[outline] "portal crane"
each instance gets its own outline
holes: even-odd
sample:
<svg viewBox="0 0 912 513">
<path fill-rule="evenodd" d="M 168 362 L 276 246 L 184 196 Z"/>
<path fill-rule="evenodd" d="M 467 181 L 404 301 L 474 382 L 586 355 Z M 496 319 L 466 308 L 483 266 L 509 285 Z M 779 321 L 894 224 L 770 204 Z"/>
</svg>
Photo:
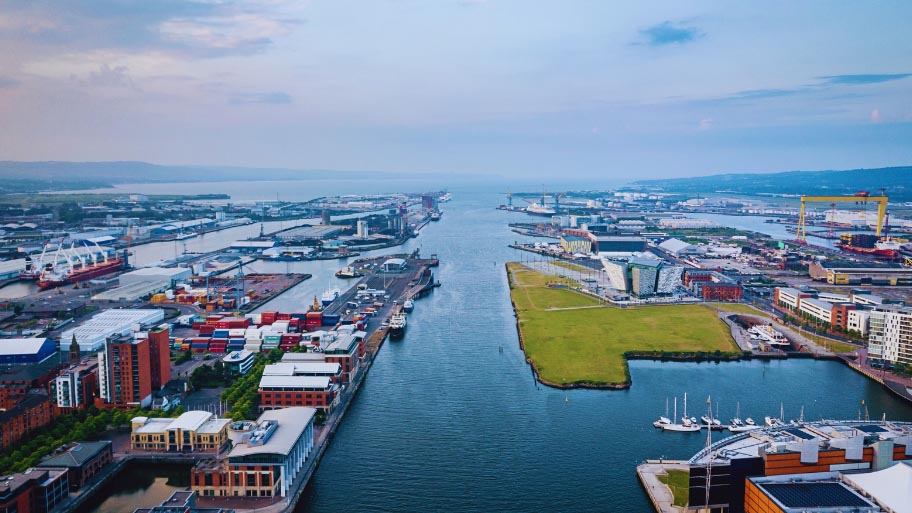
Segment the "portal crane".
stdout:
<svg viewBox="0 0 912 513">
<path fill-rule="evenodd" d="M 867 191 L 863 191 L 851 196 L 802 196 L 800 200 L 800 206 L 799 219 L 796 234 L 796 242 L 806 244 L 806 228 L 805 207 L 806 203 L 844 203 L 848 202 L 865 204 L 869 202 L 876 202 L 878 206 L 876 230 L 875 231 L 876 235 L 880 236 L 882 231 L 888 202 L 888 198 L 882 189 L 881 196 L 870 196 Z"/>
</svg>

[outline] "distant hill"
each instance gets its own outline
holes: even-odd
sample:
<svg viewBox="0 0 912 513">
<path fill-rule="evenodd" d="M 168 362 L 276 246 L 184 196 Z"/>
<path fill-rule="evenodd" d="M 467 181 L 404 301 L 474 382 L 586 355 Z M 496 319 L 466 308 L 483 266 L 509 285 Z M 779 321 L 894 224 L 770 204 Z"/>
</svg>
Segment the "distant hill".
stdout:
<svg viewBox="0 0 912 513">
<path fill-rule="evenodd" d="M 869 191 L 873 195 L 878 195 L 883 187 L 892 201 L 912 201 L 912 166 L 868 169 L 813 171 L 794 171 L 764 174 L 756 173 L 723 174 L 691 178 L 635 181 L 631 184 L 632 188 L 642 188 L 693 194 L 699 193 L 722 192 L 751 195 L 764 194 L 807 195 L 850 195 L 863 190 Z"/>
<path fill-rule="evenodd" d="M 122 183 L 216 182 L 249 180 L 254 181 L 323 179 L 333 177 L 348 179 L 377 178 L 389 179 L 407 176 L 413 178 L 424 175 L 370 172 L 351 172 L 347 171 L 203 166 L 168 166 L 134 161 L 112 162 L 64 162 L 60 161 L 32 162 L 0 161 L 0 193 L 32 192 L 102 188 Z"/>
</svg>

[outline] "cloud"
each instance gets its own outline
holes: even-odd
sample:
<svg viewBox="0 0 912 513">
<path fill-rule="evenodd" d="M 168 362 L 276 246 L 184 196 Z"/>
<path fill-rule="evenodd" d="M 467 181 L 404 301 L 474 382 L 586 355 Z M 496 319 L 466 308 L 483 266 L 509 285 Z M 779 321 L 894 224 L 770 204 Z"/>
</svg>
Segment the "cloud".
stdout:
<svg viewBox="0 0 912 513">
<path fill-rule="evenodd" d="M 128 68 L 125 66 L 116 66 L 112 67 L 107 64 L 102 64 L 97 71 L 93 71 L 89 73 L 87 83 L 90 85 L 98 87 L 123 87 L 136 88 L 128 73 Z"/>
<path fill-rule="evenodd" d="M 293 101 L 291 96 L 284 92 L 261 92 L 257 93 L 236 93 L 229 98 L 228 103 L 236 105 L 253 104 L 289 104 Z"/>
<path fill-rule="evenodd" d="M 879 111 L 879 109 L 875 109 L 871 111 L 870 115 L 870 119 L 872 123 L 880 123 L 881 121 L 881 115 Z"/>
<path fill-rule="evenodd" d="M 826 84 L 845 85 L 859 85 L 880 83 L 899 80 L 912 76 L 912 73 L 899 73 L 897 74 L 852 74 L 840 75 L 822 76 L 817 78 L 824 81 Z"/>
<path fill-rule="evenodd" d="M 302 24 L 303 20 L 287 17 L 278 11 L 278 4 L 270 0 L 244 2 L 161 0 L 138 2 L 119 0 L 67 0 L 65 10 L 53 1 L 36 0 L 27 2 L 10 2 L 0 19 L 0 40 L 30 43 L 35 51 L 57 53 L 62 46 L 72 52 L 99 50 L 117 50 L 133 52 L 161 52 L 194 58 L 207 58 L 258 53 L 272 46 L 274 38 L 285 34 Z"/>
<path fill-rule="evenodd" d="M 701 119 L 698 125 L 698 129 L 701 131 L 705 131 L 710 129 L 713 127 L 714 121 L 712 118 L 703 118 L 705 119 Z"/>
<path fill-rule="evenodd" d="M 800 89 L 758 89 L 754 90 L 747 90 L 738 92 L 730 96 L 731 99 L 761 99 L 781 97 L 794 95 L 799 93 Z"/>
<path fill-rule="evenodd" d="M 16 87 L 19 83 L 17 80 L 10 78 L 0 76 L 0 89 L 7 89 Z"/>
<path fill-rule="evenodd" d="M 664 22 L 645 29 L 640 30 L 640 34 L 646 44 L 653 46 L 662 46 L 674 44 L 683 44 L 695 41 L 704 35 L 697 27 L 685 26 L 667 21 Z"/>
</svg>

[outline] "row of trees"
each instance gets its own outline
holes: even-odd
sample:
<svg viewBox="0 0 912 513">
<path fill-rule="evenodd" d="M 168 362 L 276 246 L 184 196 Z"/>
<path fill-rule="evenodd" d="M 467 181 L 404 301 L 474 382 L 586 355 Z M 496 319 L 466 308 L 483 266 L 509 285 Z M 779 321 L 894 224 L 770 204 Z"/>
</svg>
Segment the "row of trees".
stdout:
<svg viewBox="0 0 912 513">
<path fill-rule="evenodd" d="M 247 374 L 239 377 L 221 394 L 221 399 L 231 405 L 231 410 L 227 413 L 227 417 L 236 420 L 253 420 L 258 417 L 259 403 L 259 396 L 258 391 L 259 383 L 266 365 L 280 361 L 285 352 L 277 349 L 270 352 L 264 356 L 260 354 L 256 355 L 256 360 L 253 366 Z"/>
<path fill-rule="evenodd" d="M 138 408 L 130 410 L 97 409 L 93 407 L 88 409 L 58 416 L 47 426 L 32 432 L 17 444 L 7 448 L 0 453 L 0 473 L 20 472 L 39 463 L 41 459 L 61 446 L 76 441 L 101 439 L 106 431 L 128 426 L 132 418 L 139 416 L 156 417 L 177 416 L 184 412 L 182 408 L 169 412 L 145 410 Z"/>
</svg>

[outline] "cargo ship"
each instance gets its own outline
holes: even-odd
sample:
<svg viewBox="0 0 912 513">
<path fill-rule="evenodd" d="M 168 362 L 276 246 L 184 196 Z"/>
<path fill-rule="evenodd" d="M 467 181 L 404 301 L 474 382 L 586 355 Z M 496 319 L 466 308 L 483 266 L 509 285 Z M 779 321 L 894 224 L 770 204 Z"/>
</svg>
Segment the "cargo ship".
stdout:
<svg viewBox="0 0 912 513">
<path fill-rule="evenodd" d="M 897 259 L 900 255 L 901 246 L 899 242 L 889 237 L 879 239 L 876 235 L 866 234 L 841 234 L 840 238 L 839 247 L 844 250 L 874 256 L 875 258 L 891 260 Z"/>
<path fill-rule="evenodd" d="M 405 315 L 401 314 L 397 314 L 392 316 L 389 326 L 389 333 L 391 337 L 396 338 L 401 338 L 404 334 L 407 323 L 407 319 Z"/>
<path fill-rule="evenodd" d="M 69 261 L 52 265 L 42 271 L 37 281 L 39 288 L 46 289 L 93 279 L 122 270 L 124 265 L 123 259 L 106 257 L 100 262 L 96 261 L 90 262 L 79 260 L 75 263 Z"/>
<path fill-rule="evenodd" d="M 431 211 L 429 215 L 430 220 L 433 221 L 439 221 L 441 218 L 441 213 L 438 211 Z"/>
</svg>

